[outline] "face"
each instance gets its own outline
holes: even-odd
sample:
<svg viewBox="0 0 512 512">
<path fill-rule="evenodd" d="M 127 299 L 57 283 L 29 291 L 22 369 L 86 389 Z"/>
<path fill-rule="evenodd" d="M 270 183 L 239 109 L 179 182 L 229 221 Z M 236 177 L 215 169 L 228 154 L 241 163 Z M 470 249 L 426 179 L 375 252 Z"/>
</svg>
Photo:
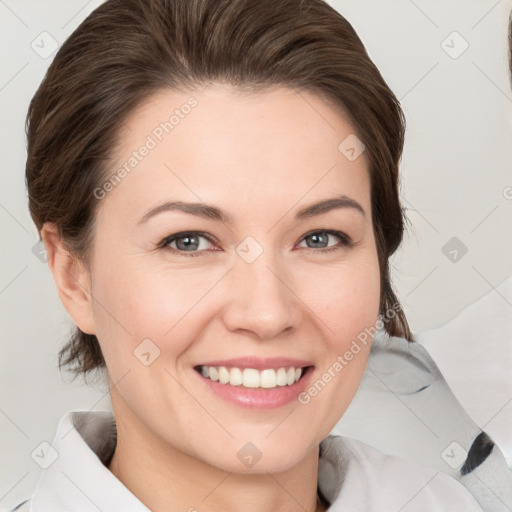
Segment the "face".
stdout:
<svg viewBox="0 0 512 512">
<path fill-rule="evenodd" d="M 354 129 L 318 96 L 279 87 L 250 97 L 224 85 L 212 84 L 200 92 L 160 91 L 130 116 L 123 129 L 111 169 L 119 177 L 101 187 L 91 269 L 94 327 L 108 368 L 115 419 L 163 451 L 182 453 L 226 471 L 243 472 L 281 471 L 300 463 L 327 436 L 354 396 L 366 366 L 370 345 L 350 349 L 359 334 L 376 323 L 379 305 L 379 268 L 371 218 L 370 181 L 364 152 L 357 158 L 349 158 L 337 148 Z M 261 457 L 253 468 L 248 457 Z"/>
</svg>

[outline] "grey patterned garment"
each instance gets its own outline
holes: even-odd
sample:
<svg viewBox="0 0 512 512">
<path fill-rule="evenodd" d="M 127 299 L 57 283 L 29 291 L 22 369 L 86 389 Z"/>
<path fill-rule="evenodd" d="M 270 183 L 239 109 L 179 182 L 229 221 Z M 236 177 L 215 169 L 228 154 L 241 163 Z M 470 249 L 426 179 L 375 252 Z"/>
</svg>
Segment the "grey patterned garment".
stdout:
<svg viewBox="0 0 512 512">
<path fill-rule="evenodd" d="M 373 340 L 370 358 L 361 384 L 352 402 L 332 433 L 358 439 L 385 453 L 400 456 L 431 467 L 456 479 L 470 491 L 485 512 L 510 512 L 512 508 L 512 474 L 500 449 L 486 433 L 475 423 L 455 397 L 434 361 L 423 346 L 416 342 L 410 342 L 403 338 L 390 336 L 382 329 L 376 333 Z"/>
</svg>

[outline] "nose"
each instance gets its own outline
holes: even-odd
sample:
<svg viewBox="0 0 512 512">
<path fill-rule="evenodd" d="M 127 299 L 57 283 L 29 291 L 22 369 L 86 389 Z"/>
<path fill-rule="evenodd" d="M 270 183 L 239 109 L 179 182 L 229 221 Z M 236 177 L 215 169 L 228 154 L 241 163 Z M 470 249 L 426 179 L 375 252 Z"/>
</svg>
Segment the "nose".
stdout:
<svg viewBox="0 0 512 512">
<path fill-rule="evenodd" d="M 301 303 L 293 288 L 293 283 L 289 273 L 284 270 L 283 265 L 279 266 L 274 258 L 267 257 L 265 251 L 255 262 L 248 263 L 238 258 L 225 283 L 226 297 L 223 312 L 223 319 L 226 327 L 232 332 L 249 333 L 261 340 L 270 340 L 287 331 L 291 331 L 299 326 L 302 317 L 301 312 Z"/>
</svg>

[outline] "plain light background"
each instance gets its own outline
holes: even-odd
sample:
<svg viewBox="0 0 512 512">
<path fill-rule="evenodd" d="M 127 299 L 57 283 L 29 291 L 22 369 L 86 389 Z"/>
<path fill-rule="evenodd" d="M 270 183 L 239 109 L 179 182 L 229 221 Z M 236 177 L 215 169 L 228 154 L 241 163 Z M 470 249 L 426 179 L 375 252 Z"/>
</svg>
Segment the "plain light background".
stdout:
<svg viewBox="0 0 512 512">
<path fill-rule="evenodd" d="M 512 273 L 512 212 L 511 91 L 508 75 L 507 48 L 507 22 L 512 2 L 505 0 L 340 0 L 328 1 L 352 23 L 384 77 L 402 103 L 407 120 L 406 144 L 402 167 L 402 196 L 411 223 L 403 246 L 393 258 L 393 281 L 414 333 L 447 323 L 467 306 L 494 289 Z M 103 388 L 85 385 L 58 371 L 56 355 L 71 331 L 72 323 L 61 304 L 49 268 L 32 250 L 39 239 L 28 212 L 24 180 L 26 149 L 24 121 L 28 105 L 55 53 L 44 55 L 62 42 L 101 1 L 56 0 L 50 1 L 0 0 L 0 34 L 1 70 L 0 78 L 1 136 L 0 224 L 2 231 L 2 261 L 0 267 L 1 362 L 0 427 L 1 436 L 0 507 L 8 509 L 33 490 L 41 471 L 30 455 L 42 441 L 52 442 L 58 421 L 67 410 L 111 409 L 109 397 Z M 44 50 L 35 46 L 44 39 Z"/>
</svg>

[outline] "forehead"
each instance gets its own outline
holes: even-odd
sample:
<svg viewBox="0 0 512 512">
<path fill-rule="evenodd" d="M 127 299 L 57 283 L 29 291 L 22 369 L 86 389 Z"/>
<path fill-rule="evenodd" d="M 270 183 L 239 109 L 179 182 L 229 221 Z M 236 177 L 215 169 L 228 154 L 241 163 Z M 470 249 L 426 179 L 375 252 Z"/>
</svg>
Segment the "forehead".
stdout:
<svg viewBox="0 0 512 512">
<path fill-rule="evenodd" d="M 127 215 L 163 200 L 176 199 L 211 202 L 230 206 L 233 210 L 251 207 L 252 215 L 277 203 L 290 207 L 303 199 L 308 203 L 319 198 L 331 197 L 335 193 L 349 195 L 369 209 L 369 179 L 364 151 L 355 159 L 347 158 L 346 145 L 356 140 L 353 127 L 341 113 L 315 94 L 282 87 L 275 87 L 261 92 L 249 94 L 226 85 L 210 84 L 206 89 L 190 91 L 162 90 L 150 97 L 127 118 L 119 133 L 119 141 L 110 169 L 111 174 L 123 175 L 109 191 L 99 208 L 107 211 L 111 208 Z"/>
</svg>

